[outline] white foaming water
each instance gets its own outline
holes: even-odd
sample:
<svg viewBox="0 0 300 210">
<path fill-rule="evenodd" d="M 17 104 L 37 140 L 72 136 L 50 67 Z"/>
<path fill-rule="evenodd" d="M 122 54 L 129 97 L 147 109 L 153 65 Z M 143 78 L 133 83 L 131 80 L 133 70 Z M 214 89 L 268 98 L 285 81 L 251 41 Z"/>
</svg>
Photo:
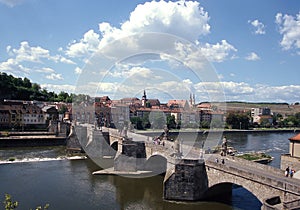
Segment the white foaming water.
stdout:
<svg viewBox="0 0 300 210">
<path fill-rule="evenodd" d="M 8 164 L 19 163 L 36 162 L 54 161 L 67 160 L 76 160 L 87 159 L 87 157 L 85 156 L 60 156 L 62 157 L 50 158 L 24 158 L 22 159 L 0 160 L 0 164 Z"/>
</svg>

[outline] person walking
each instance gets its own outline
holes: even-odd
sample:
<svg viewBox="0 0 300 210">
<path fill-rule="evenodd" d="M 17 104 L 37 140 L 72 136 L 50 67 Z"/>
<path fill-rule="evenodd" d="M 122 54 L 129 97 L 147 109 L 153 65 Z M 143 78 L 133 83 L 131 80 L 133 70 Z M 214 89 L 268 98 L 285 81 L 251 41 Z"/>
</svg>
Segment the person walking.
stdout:
<svg viewBox="0 0 300 210">
<path fill-rule="evenodd" d="M 285 176 L 288 177 L 290 173 L 290 171 L 289 166 L 288 166 L 285 171 Z"/>
<path fill-rule="evenodd" d="M 290 177 L 292 178 L 294 174 L 294 170 L 292 168 L 290 171 Z"/>
</svg>

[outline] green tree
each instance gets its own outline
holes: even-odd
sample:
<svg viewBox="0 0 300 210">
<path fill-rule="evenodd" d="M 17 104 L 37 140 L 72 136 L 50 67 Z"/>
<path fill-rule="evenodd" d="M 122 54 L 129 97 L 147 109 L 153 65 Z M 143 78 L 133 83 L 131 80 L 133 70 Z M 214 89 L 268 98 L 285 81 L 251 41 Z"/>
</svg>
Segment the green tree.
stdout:
<svg viewBox="0 0 300 210">
<path fill-rule="evenodd" d="M 160 111 L 152 111 L 149 116 L 149 121 L 151 124 L 152 128 L 157 129 L 163 129 L 166 124 L 166 121 L 164 113 Z"/>
<path fill-rule="evenodd" d="M 227 125 L 233 129 L 248 129 L 249 127 L 249 115 L 247 113 L 235 112 L 232 112 L 228 113 L 226 120 Z"/>
<path fill-rule="evenodd" d="M 206 121 L 201 121 L 200 123 L 200 127 L 203 128 L 209 128 L 210 127 L 210 123 L 209 122 L 205 120 Z"/>
<path fill-rule="evenodd" d="M 59 114 L 66 114 L 64 113 L 68 111 L 68 109 L 66 105 L 62 105 L 59 110 L 58 109 Z"/>
<path fill-rule="evenodd" d="M 23 85 L 25 88 L 29 88 L 29 90 L 32 86 L 32 84 L 29 79 L 25 77 L 23 80 Z"/>
<path fill-rule="evenodd" d="M 3 203 L 4 205 L 5 210 L 12 210 L 16 209 L 19 205 L 20 204 L 16 201 L 13 201 L 11 195 L 7 194 L 5 194 L 5 199 Z M 48 209 L 50 205 L 48 204 L 47 203 L 44 207 L 40 206 L 39 206 L 33 209 L 38 210 L 46 210 Z M 31 208 L 30 210 L 32 210 Z"/>
<path fill-rule="evenodd" d="M 61 91 L 57 96 L 57 101 L 62 102 L 67 102 L 67 99 L 70 97 L 68 93 L 63 91 Z"/>
<path fill-rule="evenodd" d="M 132 125 L 134 125 L 134 128 L 140 130 L 144 129 L 142 123 L 142 121 L 140 117 L 131 117 L 130 120 Z"/>
<path fill-rule="evenodd" d="M 213 128 L 223 128 L 224 126 L 224 124 L 221 120 L 217 119 L 213 119 L 211 122 L 210 126 Z"/>
<path fill-rule="evenodd" d="M 144 112 L 142 119 L 142 123 L 143 129 L 147 129 L 151 127 L 151 125 L 149 119 L 149 114 L 147 111 L 145 114 Z"/>
<path fill-rule="evenodd" d="M 72 101 L 73 96 L 72 96 L 67 93 L 62 91 L 59 95 L 58 95 L 53 92 L 49 92 L 45 89 L 41 89 L 40 85 L 36 83 L 31 83 L 29 79 L 27 78 L 21 79 L 23 78 L 15 78 L 14 76 L 3 73 L 0 72 L 0 100 L 2 99 L 6 99 L 29 100 L 52 101 L 58 101 L 71 103 Z M 86 97 L 86 95 L 83 96 Z"/>
<path fill-rule="evenodd" d="M 11 195 L 7 194 L 5 194 L 5 199 L 3 203 L 4 205 L 5 210 L 12 210 L 17 208 L 18 207 L 18 203 L 17 201 L 13 201 L 11 197 Z"/>
<path fill-rule="evenodd" d="M 170 115 L 168 116 L 167 117 L 167 125 L 168 129 L 175 129 L 177 127 L 175 119 L 175 116 L 174 115 Z"/>
</svg>

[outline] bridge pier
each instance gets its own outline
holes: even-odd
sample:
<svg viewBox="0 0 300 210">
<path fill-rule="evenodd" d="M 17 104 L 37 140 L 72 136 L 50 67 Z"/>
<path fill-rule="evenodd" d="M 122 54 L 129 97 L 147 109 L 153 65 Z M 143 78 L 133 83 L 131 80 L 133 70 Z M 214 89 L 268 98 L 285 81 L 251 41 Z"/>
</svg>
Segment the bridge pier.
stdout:
<svg viewBox="0 0 300 210">
<path fill-rule="evenodd" d="M 124 138 L 119 140 L 119 144 L 118 142 L 119 148 L 117 154 L 114 161 L 114 170 L 117 171 L 124 171 L 133 172 L 144 169 L 144 167 L 146 156 L 146 152 L 145 143 L 143 142 L 136 142 L 124 137 Z"/>
<path fill-rule="evenodd" d="M 194 201 L 201 200 L 208 188 L 208 179 L 206 171 L 205 163 L 202 159 L 199 163 L 199 160 L 183 159 L 177 163 L 173 169 L 172 168 L 168 170 L 165 176 L 164 183 L 163 182 L 164 188 L 163 193 L 164 199 L 169 200 L 177 200 Z"/>
</svg>

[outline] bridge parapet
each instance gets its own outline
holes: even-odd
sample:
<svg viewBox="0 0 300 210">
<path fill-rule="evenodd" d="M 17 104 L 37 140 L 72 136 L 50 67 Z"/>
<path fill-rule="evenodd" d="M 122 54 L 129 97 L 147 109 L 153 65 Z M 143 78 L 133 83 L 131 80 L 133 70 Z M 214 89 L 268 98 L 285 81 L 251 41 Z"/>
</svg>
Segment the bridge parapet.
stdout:
<svg viewBox="0 0 300 210">
<path fill-rule="evenodd" d="M 254 168 L 261 171 L 264 171 L 270 174 L 284 175 L 284 171 L 278 168 L 273 167 L 268 165 L 256 163 L 256 162 L 246 160 L 242 158 L 240 158 L 233 156 L 226 156 L 225 158 L 229 160 L 233 161 L 241 165 L 242 166 L 248 166 L 253 169 Z"/>
<path fill-rule="evenodd" d="M 285 177 L 281 172 L 280 174 L 276 173 L 272 174 L 267 170 L 261 170 L 261 167 L 250 167 L 251 164 L 243 165 L 239 161 L 236 162 L 226 159 L 225 164 L 213 162 L 212 160 L 206 161 L 207 171 L 209 179 L 209 187 L 219 184 L 226 183 L 231 183 L 239 185 L 243 187 L 251 192 L 262 202 L 267 199 L 270 195 L 275 195 L 279 196 L 283 202 L 287 202 L 292 200 L 299 199 L 300 195 L 299 180 L 297 180 Z M 262 165 L 263 167 L 269 168 L 268 166 Z M 253 163 L 253 166 L 256 166 L 257 163 Z"/>
</svg>

